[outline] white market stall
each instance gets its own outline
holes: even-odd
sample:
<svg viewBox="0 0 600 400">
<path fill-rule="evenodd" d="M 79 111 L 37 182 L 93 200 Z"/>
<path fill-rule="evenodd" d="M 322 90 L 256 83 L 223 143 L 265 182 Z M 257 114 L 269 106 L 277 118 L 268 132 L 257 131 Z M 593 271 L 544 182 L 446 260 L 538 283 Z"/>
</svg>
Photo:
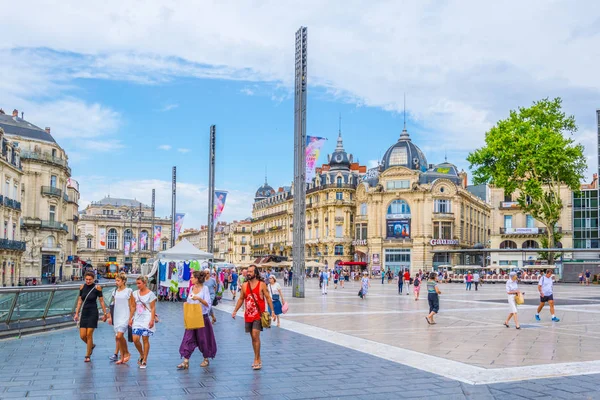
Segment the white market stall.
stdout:
<svg viewBox="0 0 600 400">
<path fill-rule="evenodd" d="M 190 278 L 192 271 L 202 269 L 208 267 L 208 260 L 213 258 L 213 254 L 198 249 L 185 239 L 183 239 L 172 248 L 158 253 L 154 262 L 152 271 L 148 276 L 153 276 L 158 273 L 158 296 L 165 296 L 172 292 L 179 292 L 180 296 L 184 297 L 189 286 Z"/>
</svg>

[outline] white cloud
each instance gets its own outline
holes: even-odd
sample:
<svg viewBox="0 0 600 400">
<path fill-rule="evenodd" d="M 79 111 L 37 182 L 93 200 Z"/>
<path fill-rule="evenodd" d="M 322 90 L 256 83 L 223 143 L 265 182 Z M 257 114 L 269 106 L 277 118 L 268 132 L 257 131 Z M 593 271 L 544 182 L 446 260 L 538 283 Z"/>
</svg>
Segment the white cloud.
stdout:
<svg viewBox="0 0 600 400">
<path fill-rule="evenodd" d="M 254 95 L 254 91 L 248 88 L 243 88 L 240 92 L 249 96 L 250 96 Z"/>
<path fill-rule="evenodd" d="M 185 148 L 178 148 L 177 151 L 181 153 L 187 153 L 191 151 L 191 149 Z"/>
<path fill-rule="evenodd" d="M 170 111 L 179 107 L 179 105 L 177 104 L 168 104 L 160 109 L 161 112 L 166 112 Z"/>
<path fill-rule="evenodd" d="M 600 47 L 599 2 L 582 0 L 577 2 L 555 1 L 550 6 L 543 0 L 524 2 L 515 0 L 495 3 L 465 0 L 409 2 L 353 0 L 349 2 L 306 0 L 303 9 L 289 12 L 290 2 L 266 0 L 258 7 L 255 2 L 237 2 L 235 8 L 228 2 L 197 2 L 184 0 L 175 7 L 167 0 L 149 0 L 132 12 L 127 2 L 108 0 L 102 3 L 65 1 L 45 5 L 33 0 L 23 0 L 15 11 L 3 23 L 5 34 L 0 44 L 3 73 L 0 89 L 4 99 L 53 98 L 53 94 L 72 90 L 73 78 L 100 78 L 131 81 L 143 84 L 160 84 L 177 77 L 187 77 L 272 82 L 281 88 L 270 97 L 277 103 L 289 97 L 293 87 L 294 65 L 294 31 L 302 24 L 308 26 L 308 82 L 311 87 L 319 86 L 335 99 L 362 106 L 372 106 L 396 112 L 401 111 L 405 92 L 410 117 L 409 129 L 415 141 L 443 156 L 443 148 L 463 159 L 467 151 L 483 143 L 483 133 L 510 110 L 544 97 L 563 96 L 566 111 L 577 116 L 583 133 L 594 129 L 593 115 L 600 95 L 600 84 L 596 66 L 600 64 L 600 52 L 588 50 Z M 594 156 L 589 169 L 597 169 Z M 77 35 L 72 34 L 72 26 L 79 26 Z M 250 84 L 247 89 L 257 95 L 257 90 Z M 417 121 L 421 130 L 411 129 Z"/>
<path fill-rule="evenodd" d="M 169 217 L 171 213 L 171 182 L 162 180 L 122 180 L 118 181 L 104 176 L 83 176 L 74 178 L 79 182 L 81 194 L 80 208 L 83 209 L 93 201 L 98 201 L 111 192 L 114 197 L 127 198 L 134 198 L 150 206 L 152 189 L 156 189 L 156 216 L 161 217 Z M 186 213 L 185 228 L 196 228 L 207 223 L 208 191 L 205 186 L 184 182 L 177 182 L 177 212 Z M 235 220 L 240 220 L 251 216 L 253 193 L 234 190 L 229 190 L 225 208 L 220 220 L 229 222 Z"/>
<path fill-rule="evenodd" d="M 167 151 L 171 150 L 172 146 L 170 145 L 165 144 L 158 146 L 158 149 L 161 150 Z"/>
</svg>

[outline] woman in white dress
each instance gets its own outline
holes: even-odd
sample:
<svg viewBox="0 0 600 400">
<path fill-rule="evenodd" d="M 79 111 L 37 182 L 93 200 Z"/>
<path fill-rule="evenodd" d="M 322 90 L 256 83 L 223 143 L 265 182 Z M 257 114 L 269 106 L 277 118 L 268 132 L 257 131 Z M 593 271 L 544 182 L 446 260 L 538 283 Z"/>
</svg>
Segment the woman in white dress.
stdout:
<svg viewBox="0 0 600 400">
<path fill-rule="evenodd" d="M 149 338 L 155 333 L 156 306 L 157 296 L 147 287 L 148 279 L 146 276 L 139 276 L 136 280 L 136 284 L 138 288 L 132 295 L 135 306 L 134 313 L 132 313 L 129 323 L 132 327 L 133 339 L 136 348 L 140 355 L 138 363 L 141 369 L 146 369 L 150 347 Z"/>
<path fill-rule="evenodd" d="M 117 349 L 116 354 L 120 354 L 121 356 L 120 360 L 116 361 L 116 364 L 122 364 L 127 363 L 130 359 L 130 354 L 128 350 L 127 340 L 125 335 L 128 331 L 128 324 L 130 317 L 135 311 L 135 303 L 133 300 L 132 295 L 133 291 L 126 286 L 127 277 L 125 273 L 121 272 L 117 276 L 115 280 L 116 288 L 113 292 L 113 298 L 112 302 L 114 306 L 113 317 L 113 324 Z"/>
<path fill-rule="evenodd" d="M 510 312 L 504 324 L 509 329 L 509 322 L 511 318 L 514 318 L 516 329 L 521 329 L 518 321 L 517 308 L 515 297 L 519 292 L 518 287 L 517 279 L 518 279 L 516 272 L 512 271 L 509 275 L 509 279 L 506 284 L 506 292 L 507 292 L 509 308 Z"/>
</svg>

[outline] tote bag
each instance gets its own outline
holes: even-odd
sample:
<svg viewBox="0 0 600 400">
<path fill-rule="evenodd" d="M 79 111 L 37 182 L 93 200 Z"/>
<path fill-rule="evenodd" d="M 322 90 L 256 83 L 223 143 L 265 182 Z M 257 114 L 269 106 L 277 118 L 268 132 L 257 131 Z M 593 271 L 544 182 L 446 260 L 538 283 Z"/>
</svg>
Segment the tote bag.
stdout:
<svg viewBox="0 0 600 400">
<path fill-rule="evenodd" d="M 184 323 L 185 329 L 199 329 L 205 327 L 203 313 L 201 304 L 184 303 Z"/>
<path fill-rule="evenodd" d="M 515 296 L 515 302 L 517 305 L 521 305 L 524 304 L 524 296 L 522 292 L 518 292 Z"/>
</svg>

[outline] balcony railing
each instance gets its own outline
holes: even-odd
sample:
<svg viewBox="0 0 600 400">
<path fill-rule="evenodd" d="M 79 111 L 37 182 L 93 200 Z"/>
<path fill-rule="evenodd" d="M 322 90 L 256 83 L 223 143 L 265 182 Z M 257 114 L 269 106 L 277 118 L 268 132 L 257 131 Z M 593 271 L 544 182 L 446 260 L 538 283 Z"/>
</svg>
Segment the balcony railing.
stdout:
<svg viewBox="0 0 600 400">
<path fill-rule="evenodd" d="M 7 197 L 0 196 L 0 203 L 7 207 L 20 211 L 21 209 L 21 203 L 15 200 L 11 199 Z"/>
<path fill-rule="evenodd" d="M 58 188 L 51 186 L 42 186 L 41 188 L 41 192 L 43 195 L 47 195 L 57 197 L 61 198 L 62 194 L 62 190 Z"/>
<path fill-rule="evenodd" d="M 71 172 L 71 168 L 67 166 L 68 164 L 67 160 L 53 156 L 48 153 L 41 154 L 43 153 L 39 153 L 28 151 L 21 151 L 20 155 L 21 159 L 25 159 L 34 160 L 45 162 L 61 166 L 67 169 L 70 176 Z"/>
<path fill-rule="evenodd" d="M 68 232 L 68 228 L 67 224 L 62 223 L 58 221 L 43 220 L 31 218 L 23 218 L 22 222 L 22 226 L 28 228 L 26 227 L 31 227 L 45 229 L 56 230 L 60 230 Z"/>
<path fill-rule="evenodd" d="M 320 190 L 336 188 L 343 189 L 355 189 L 357 185 L 353 184 L 337 183 L 333 183 L 331 184 L 327 184 L 318 186 L 311 188 L 306 191 L 306 195 Z"/>
<path fill-rule="evenodd" d="M 26 243 L 22 241 L 19 241 L 7 239 L 0 239 L 0 249 L 3 250 L 8 250 L 25 251 L 26 247 Z"/>
<path fill-rule="evenodd" d="M 444 219 L 454 219 L 454 213 L 450 212 L 434 212 L 433 214 L 433 218 Z"/>
</svg>

